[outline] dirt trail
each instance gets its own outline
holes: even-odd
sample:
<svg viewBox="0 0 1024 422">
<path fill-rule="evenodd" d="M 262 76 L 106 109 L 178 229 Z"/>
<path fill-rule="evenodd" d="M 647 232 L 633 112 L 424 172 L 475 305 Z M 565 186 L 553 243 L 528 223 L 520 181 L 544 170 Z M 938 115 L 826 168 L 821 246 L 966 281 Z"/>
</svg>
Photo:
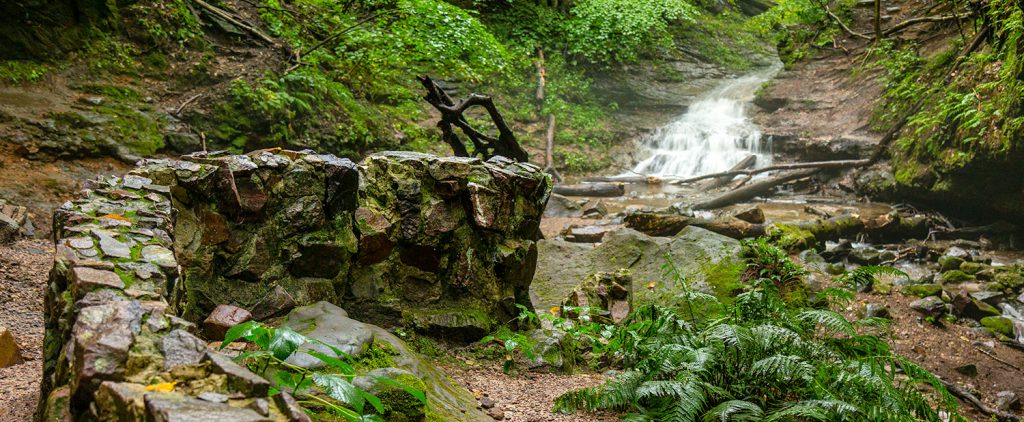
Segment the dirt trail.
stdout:
<svg viewBox="0 0 1024 422">
<path fill-rule="evenodd" d="M 0 325 L 10 330 L 21 347 L 24 363 L 0 369 L 0 421 L 10 422 L 31 421 L 37 404 L 42 369 L 43 319 L 43 291 L 52 261 L 53 248 L 50 240 L 22 240 L 10 245 L 0 246 Z"/>
</svg>

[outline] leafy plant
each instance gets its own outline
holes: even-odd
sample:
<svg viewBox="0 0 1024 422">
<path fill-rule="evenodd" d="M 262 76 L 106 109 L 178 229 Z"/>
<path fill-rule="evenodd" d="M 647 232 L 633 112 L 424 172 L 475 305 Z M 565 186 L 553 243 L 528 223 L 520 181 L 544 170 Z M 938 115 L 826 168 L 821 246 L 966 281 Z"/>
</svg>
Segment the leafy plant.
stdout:
<svg viewBox="0 0 1024 422">
<path fill-rule="evenodd" d="M 852 421 L 939 420 L 942 411 L 952 420 L 964 420 L 957 412 L 957 401 L 934 375 L 894 353 L 884 341 L 861 330 L 880 325 L 876 319 L 853 321 L 828 308 L 807 308 L 803 303 L 785 301 L 779 289 L 800 277 L 803 270 L 764 240 L 747 243 L 747 257 L 753 277 L 732 304 L 719 303 L 715 312 L 698 319 L 690 312 L 651 305 L 637 309 L 617 335 L 630 340 L 621 349 L 625 371 L 604 385 L 572 391 L 557 398 L 555 409 L 564 412 L 606 410 L 623 411 L 629 420 L 681 420 Z M 846 289 L 833 289 L 822 294 L 828 298 L 848 299 L 853 295 Z"/>
<path fill-rule="evenodd" d="M 513 331 L 506 326 L 502 326 L 494 334 L 487 336 L 479 341 L 482 344 L 495 343 L 499 345 L 503 348 L 505 357 L 503 365 L 503 372 L 508 373 L 513 371 L 516 365 L 515 358 L 517 353 L 521 353 L 529 359 L 534 359 L 535 355 L 532 341 L 526 336 L 518 332 Z"/>
<path fill-rule="evenodd" d="M 278 391 L 287 390 L 296 397 L 307 413 L 314 414 L 314 410 L 323 409 L 349 421 L 381 420 L 379 415 L 385 413 L 385 406 L 378 397 L 353 385 L 351 380 L 360 375 L 354 368 L 351 357 L 336 347 L 305 336 L 286 327 L 274 328 L 255 321 L 251 321 L 234 326 L 227 331 L 221 349 L 236 340 L 244 339 L 256 345 L 256 350 L 242 352 L 236 359 L 245 364 L 260 376 L 271 374 Z M 285 361 L 295 353 L 304 353 L 326 364 L 325 370 L 312 370 L 291 364 Z M 424 392 L 406 384 L 389 378 L 372 376 L 377 381 L 400 388 L 424 404 L 427 400 Z M 309 343 L 328 347 L 335 357 L 310 348 L 302 348 Z"/>
</svg>

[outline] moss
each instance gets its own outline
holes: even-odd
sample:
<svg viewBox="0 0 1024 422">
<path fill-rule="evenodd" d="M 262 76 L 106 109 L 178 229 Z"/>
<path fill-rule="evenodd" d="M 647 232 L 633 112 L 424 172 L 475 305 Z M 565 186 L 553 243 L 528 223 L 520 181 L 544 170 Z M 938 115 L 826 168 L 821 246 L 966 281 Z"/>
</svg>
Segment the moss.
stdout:
<svg viewBox="0 0 1024 422">
<path fill-rule="evenodd" d="M 92 94 L 101 95 L 112 101 L 125 102 L 123 101 L 138 102 L 143 101 L 143 96 L 137 91 L 130 87 L 119 85 L 86 84 L 73 87 L 82 92 Z"/>
<path fill-rule="evenodd" d="M 40 62 L 12 60 L 0 61 L 0 83 L 11 84 L 30 84 L 42 80 L 45 75 L 52 71 L 49 65 Z"/>
<path fill-rule="evenodd" d="M 965 261 L 961 258 L 948 256 L 944 256 L 939 258 L 940 271 L 947 271 L 959 269 Z"/>
<path fill-rule="evenodd" d="M 424 420 L 427 407 L 414 396 L 398 386 L 387 384 L 382 391 L 376 392 L 376 396 L 380 399 L 384 407 L 384 411 L 382 415 L 386 421 L 393 422 L 407 422 L 420 421 Z M 410 375 L 402 375 L 393 380 L 420 391 L 427 392 L 427 385 L 420 379 Z"/>
<path fill-rule="evenodd" d="M 746 267 L 745 263 L 729 260 L 723 260 L 722 262 L 705 266 L 700 270 L 705 276 L 705 281 L 710 287 L 713 293 L 718 299 L 724 303 L 731 303 L 733 297 L 741 291 L 744 285 L 740 281 L 740 275 Z"/>
<path fill-rule="evenodd" d="M 973 262 L 964 262 L 960 265 L 959 270 L 967 274 L 973 275 L 979 272 L 985 268 L 984 264 Z"/>
<path fill-rule="evenodd" d="M 914 285 L 909 285 L 903 286 L 901 291 L 906 295 L 921 297 L 935 296 L 940 294 L 942 290 L 941 286 L 937 284 L 916 284 Z"/>
<path fill-rule="evenodd" d="M 982 325 L 991 332 L 1000 335 L 1013 338 L 1014 334 L 1014 329 L 1013 322 L 1008 318 L 1000 316 L 989 316 L 981 319 L 980 321 Z"/>
<path fill-rule="evenodd" d="M 152 155 L 164 147 L 163 125 L 160 119 L 139 111 L 127 106 L 126 105 L 97 106 L 95 112 L 114 118 L 110 124 L 119 142 L 137 154 L 146 155 Z"/>
<path fill-rule="evenodd" d="M 776 223 L 769 226 L 766 230 L 766 235 L 770 241 L 779 247 L 790 252 L 800 250 L 818 248 L 819 242 L 813 233 L 793 225 Z"/>
<path fill-rule="evenodd" d="M 358 373 L 365 373 L 375 369 L 393 367 L 395 366 L 394 357 L 399 355 L 392 345 L 383 341 L 374 341 L 368 346 L 366 350 L 354 359 L 353 366 Z"/>
<path fill-rule="evenodd" d="M 952 271 L 947 271 L 942 274 L 941 279 L 942 284 L 959 283 L 961 282 L 975 280 L 974 276 L 959 270 L 950 270 Z"/>
</svg>

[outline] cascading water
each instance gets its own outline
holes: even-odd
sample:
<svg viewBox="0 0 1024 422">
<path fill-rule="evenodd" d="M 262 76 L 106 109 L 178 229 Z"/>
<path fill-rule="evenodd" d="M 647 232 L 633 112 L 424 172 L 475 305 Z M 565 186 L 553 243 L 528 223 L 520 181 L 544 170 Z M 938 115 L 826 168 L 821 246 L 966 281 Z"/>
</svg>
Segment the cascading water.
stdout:
<svg viewBox="0 0 1024 422">
<path fill-rule="evenodd" d="M 758 87 L 776 74 L 781 67 L 776 65 L 738 78 L 725 81 L 692 104 L 685 113 L 672 123 L 660 129 L 643 142 L 650 151 L 650 156 L 636 165 L 632 172 L 645 175 L 686 177 L 726 171 L 743 159 L 752 154 L 757 156 L 756 167 L 768 166 L 771 161 L 771 151 L 761 147 L 761 134 L 758 126 L 749 120 L 746 111 Z"/>
</svg>

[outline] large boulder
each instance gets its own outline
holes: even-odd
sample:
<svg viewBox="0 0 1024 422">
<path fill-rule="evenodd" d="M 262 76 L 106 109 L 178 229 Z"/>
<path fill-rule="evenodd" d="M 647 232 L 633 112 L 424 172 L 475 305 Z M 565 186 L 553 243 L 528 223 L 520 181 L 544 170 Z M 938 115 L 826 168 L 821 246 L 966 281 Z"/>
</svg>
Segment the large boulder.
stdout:
<svg viewBox="0 0 1024 422">
<path fill-rule="evenodd" d="M 556 306 L 590 275 L 599 272 L 612 272 L 628 269 L 632 279 L 633 304 L 637 307 L 653 303 L 670 306 L 678 304 L 684 281 L 690 288 L 726 298 L 732 296 L 740 285 L 739 278 L 745 266 L 739 254 L 741 248 L 738 241 L 694 226 L 688 226 L 671 238 L 649 236 L 628 228 L 619 229 L 606 234 L 602 243 L 595 246 L 568 242 L 556 239 L 538 241 L 539 254 L 536 275 L 530 289 L 531 298 L 537 309 L 544 311 Z M 666 278 L 663 266 L 670 261 L 685 280 Z"/>
</svg>

